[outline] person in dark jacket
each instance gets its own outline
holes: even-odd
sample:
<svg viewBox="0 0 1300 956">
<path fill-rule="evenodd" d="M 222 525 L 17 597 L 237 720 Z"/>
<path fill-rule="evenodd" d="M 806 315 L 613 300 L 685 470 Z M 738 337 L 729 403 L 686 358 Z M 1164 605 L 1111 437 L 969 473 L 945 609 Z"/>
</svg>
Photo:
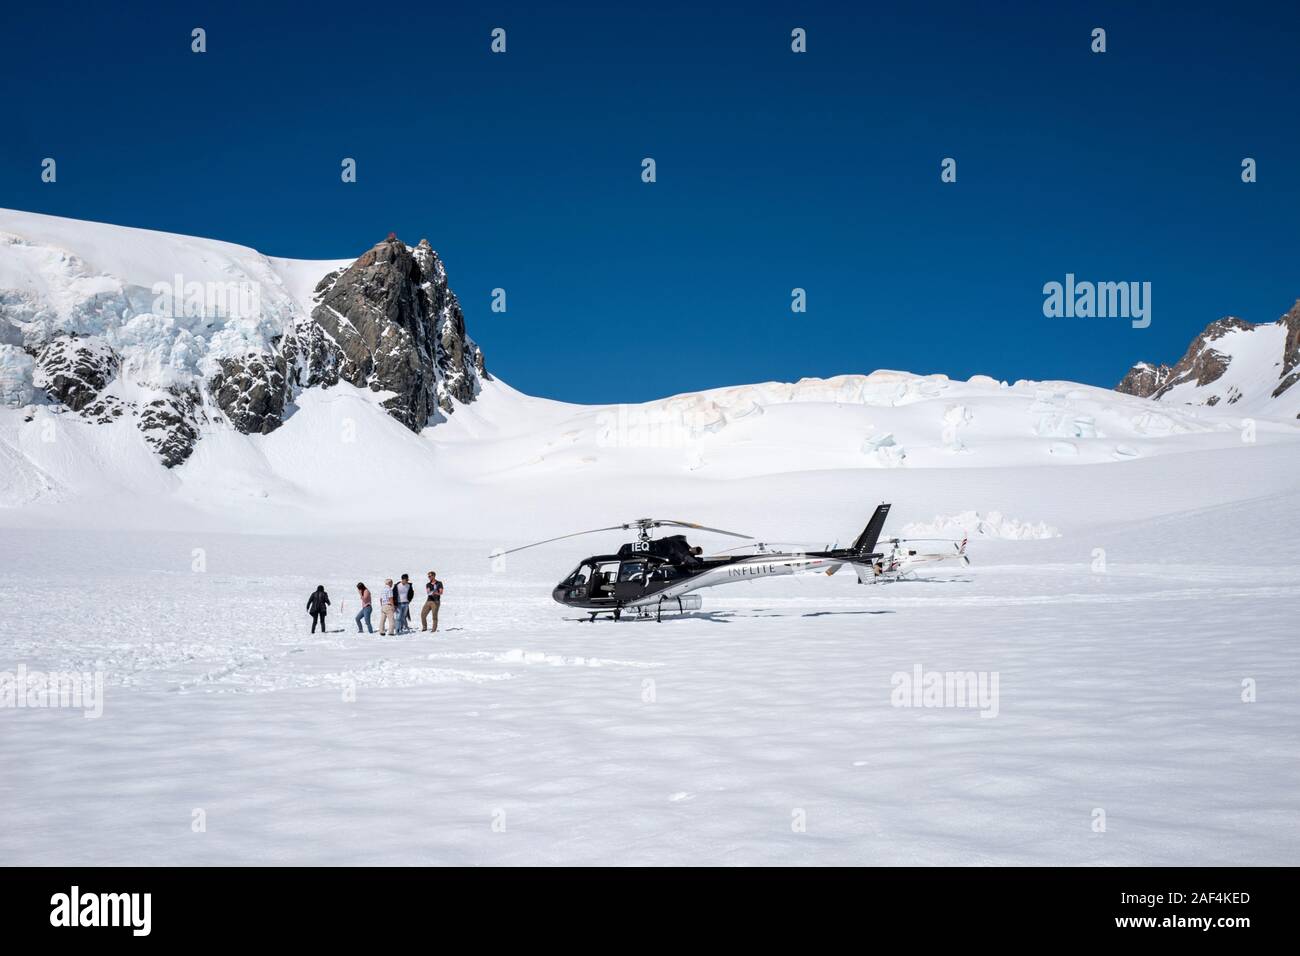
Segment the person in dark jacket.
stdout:
<svg viewBox="0 0 1300 956">
<path fill-rule="evenodd" d="M 410 604 L 414 596 L 414 587 L 410 581 L 408 574 L 402 574 L 398 583 L 394 588 L 394 596 L 396 605 L 397 627 L 397 634 L 403 634 L 409 632 L 410 628 L 409 621 L 409 612 Z"/>
<path fill-rule="evenodd" d="M 326 632 L 326 615 L 330 600 L 328 595 L 323 585 L 319 585 L 309 598 L 306 609 L 312 616 L 312 633 L 316 633 L 316 626 L 319 621 L 322 632 Z"/>
</svg>

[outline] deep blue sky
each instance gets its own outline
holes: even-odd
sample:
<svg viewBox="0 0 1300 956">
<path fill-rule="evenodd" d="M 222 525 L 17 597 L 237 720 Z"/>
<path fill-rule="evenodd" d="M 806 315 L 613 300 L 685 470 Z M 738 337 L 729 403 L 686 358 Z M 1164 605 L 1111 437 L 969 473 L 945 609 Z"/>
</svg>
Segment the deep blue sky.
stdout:
<svg viewBox="0 0 1300 956">
<path fill-rule="evenodd" d="M 1105 3 L 679 4 L 658 1 L 616 9 L 566 3 L 406 4 L 6 4 L 0 22 L 4 109 L 0 206 L 227 239 L 279 256 L 350 258 L 393 231 L 410 243 L 427 236 L 442 256 L 490 369 L 525 392 L 576 401 L 630 401 L 718 385 L 889 368 L 1004 378 L 1065 378 L 1112 386 L 1136 359 L 1175 361 L 1204 324 L 1226 313 L 1271 322 L 1300 295 L 1300 4 Z M 1124 320 L 1043 318 L 1041 285 L 1071 271 L 1081 278 L 1153 282 L 1153 325 L 1136 331 Z M 489 30 L 507 28 L 508 53 L 489 54 Z M 43 156 L 59 160 L 57 185 L 38 181 Z M 189 53 L 191 28 L 207 28 L 209 53 Z M 808 29 L 809 53 L 790 53 L 791 27 Z M 342 157 L 358 159 L 359 183 L 340 183 Z M 1258 159 L 1259 183 L 1240 183 L 1242 157 Z M 808 313 L 790 313 L 790 289 L 808 289 Z M 1108 29 L 1108 53 L 1089 52 L 1092 27 Z M 509 313 L 490 312 L 490 289 L 507 289 Z M 940 183 L 939 162 L 958 159 L 958 183 Z M 640 182 L 642 157 L 658 160 L 658 183 Z"/>
</svg>

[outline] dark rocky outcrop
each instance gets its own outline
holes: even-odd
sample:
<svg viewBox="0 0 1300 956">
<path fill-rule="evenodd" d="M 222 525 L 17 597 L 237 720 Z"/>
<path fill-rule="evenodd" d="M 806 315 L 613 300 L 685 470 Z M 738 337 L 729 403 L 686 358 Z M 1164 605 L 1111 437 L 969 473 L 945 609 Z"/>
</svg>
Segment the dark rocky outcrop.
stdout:
<svg viewBox="0 0 1300 956">
<path fill-rule="evenodd" d="M 178 387 L 165 388 L 163 395 L 140 406 L 105 391 L 121 371 L 121 359 L 115 351 L 101 340 L 68 335 L 51 340 L 37 351 L 32 383 L 44 390 L 49 399 L 98 424 L 106 424 L 126 416 L 132 417 L 147 441 L 158 453 L 167 468 L 175 467 L 188 458 L 199 437 L 202 401 L 197 389 Z"/>
<path fill-rule="evenodd" d="M 113 349 L 101 341 L 82 339 L 72 335 L 55 339 L 45 344 L 37 353 L 33 378 L 34 385 L 44 390 L 50 398 L 74 411 L 80 411 L 91 403 L 116 377 L 121 365 L 120 358 Z"/>
<path fill-rule="evenodd" d="M 276 353 L 221 359 L 218 370 L 206 387 L 230 424 L 243 433 L 267 434 L 279 426 L 297 390 L 333 386 L 341 381 L 376 391 L 394 393 L 382 403 L 391 416 L 416 432 L 443 415 L 454 413 L 455 402 L 472 402 L 487 374 L 482 352 L 467 335 L 462 310 L 447 281 L 445 267 L 426 239 L 412 249 L 392 236 L 367 251 L 350 266 L 325 275 L 315 288 L 315 308 L 278 342 Z"/>
<path fill-rule="evenodd" d="M 145 403 L 138 411 L 138 425 L 146 440 L 156 450 L 166 467 L 171 468 L 183 463 L 190 455 L 199 437 L 201 415 L 201 397 L 196 389 L 171 388 L 161 397 Z"/>
<path fill-rule="evenodd" d="M 1168 380 L 1172 370 L 1170 366 L 1163 364 L 1153 366 L 1145 362 L 1139 362 L 1130 370 L 1116 387 L 1116 391 L 1144 398 L 1153 396 Z"/>
<path fill-rule="evenodd" d="M 476 395 L 479 376 L 486 374 L 481 350 L 466 336 L 463 313 L 447 282 L 445 269 L 426 239 L 412 249 L 392 236 L 369 250 L 347 269 L 326 276 L 317 287 L 317 304 L 311 315 L 313 327 L 298 335 L 306 386 L 346 381 L 356 386 L 395 393 L 383 403 L 390 414 L 415 432 L 436 418 L 439 411 L 450 415 L 454 409 L 453 400 L 470 403 Z"/>
<path fill-rule="evenodd" d="M 340 357 L 339 349 L 320 326 L 311 321 L 307 321 L 294 330 L 286 340 L 285 353 L 292 357 L 288 372 L 291 387 L 298 389 L 317 387 L 329 387 L 338 383 L 340 379 L 338 372 Z"/>
<path fill-rule="evenodd" d="M 135 414 L 135 406 L 111 394 L 104 394 L 96 398 L 92 403 L 81 410 L 80 414 L 85 418 L 98 424 L 106 424 L 121 417 L 125 414 Z"/>
<path fill-rule="evenodd" d="M 1155 393 L 1156 398 L 1178 385 L 1192 381 L 1198 386 L 1204 386 L 1218 380 L 1227 368 L 1230 358 L 1211 347 L 1211 343 L 1217 340 L 1230 331 L 1239 329 L 1248 330 L 1254 328 L 1253 324 L 1236 317 L 1225 317 L 1213 322 L 1195 338 L 1180 361 L 1173 366 L 1166 381 Z"/>
<path fill-rule="evenodd" d="M 282 423 L 289 392 L 286 374 L 286 360 L 283 354 L 250 353 L 240 358 L 225 358 L 218 360 L 219 370 L 207 383 L 208 391 L 231 425 L 244 434 L 269 434 Z"/>
<path fill-rule="evenodd" d="M 1276 398 L 1300 381 L 1300 299 L 1279 321 L 1287 330 L 1283 353 L 1281 380 L 1272 396 Z"/>
<path fill-rule="evenodd" d="M 1214 349 L 1211 344 L 1233 330 L 1249 330 L 1255 328 L 1254 324 L 1230 315 L 1212 322 L 1195 338 L 1182 358 L 1172 367 L 1141 362 L 1134 366 L 1115 389 L 1130 394 L 1158 399 L 1176 386 L 1190 382 L 1202 387 L 1217 381 L 1228 367 L 1230 357 Z"/>
</svg>

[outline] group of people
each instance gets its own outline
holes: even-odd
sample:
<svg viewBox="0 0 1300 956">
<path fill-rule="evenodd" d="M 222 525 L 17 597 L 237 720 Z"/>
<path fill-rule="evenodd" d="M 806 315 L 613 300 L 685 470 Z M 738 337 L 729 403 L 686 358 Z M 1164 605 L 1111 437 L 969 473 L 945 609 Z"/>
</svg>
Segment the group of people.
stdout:
<svg viewBox="0 0 1300 956">
<path fill-rule="evenodd" d="M 410 616 L 410 608 L 417 593 L 407 574 L 402 574 L 396 584 L 387 578 L 379 596 L 380 620 L 380 635 L 413 633 Z M 438 628 L 439 609 L 444 587 L 434 571 L 428 571 L 425 585 L 426 597 L 420 613 L 421 631 L 436 632 Z M 312 619 L 312 634 L 319 623 L 323 633 L 326 629 L 326 614 L 331 600 L 321 584 L 308 599 L 307 609 Z M 372 624 L 373 599 L 371 592 L 363 582 L 356 584 L 361 606 L 354 618 L 358 634 L 363 632 L 363 622 L 368 633 L 375 633 Z"/>
</svg>

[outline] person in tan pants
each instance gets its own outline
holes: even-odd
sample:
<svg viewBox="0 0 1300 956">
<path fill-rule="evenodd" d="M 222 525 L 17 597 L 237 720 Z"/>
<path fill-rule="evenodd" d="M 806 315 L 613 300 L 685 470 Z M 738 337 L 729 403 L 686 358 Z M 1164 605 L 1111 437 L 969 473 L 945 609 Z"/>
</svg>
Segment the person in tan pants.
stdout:
<svg viewBox="0 0 1300 956">
<path fill-rule="evenodd" d="M 392 579 L 386 579 L 385 585 L 380 594 L 380 607 L 381 617 L 379 634 L 384 635 L 391 633 L 396 634 L 395 606 Z"/>
<path fill-rule="evenodd" d="M 427 573 L 426 592 L 426 600 L 421 610 L 421 631 L 429 630 L 436 633 L 438 627 L 438 617 L 440 602 L 443 591 L 443 583 L 437 580 L 436 572 L 432 571 Z M 432 628 L 427 626 L 431 616 Z"/>
</svg>

